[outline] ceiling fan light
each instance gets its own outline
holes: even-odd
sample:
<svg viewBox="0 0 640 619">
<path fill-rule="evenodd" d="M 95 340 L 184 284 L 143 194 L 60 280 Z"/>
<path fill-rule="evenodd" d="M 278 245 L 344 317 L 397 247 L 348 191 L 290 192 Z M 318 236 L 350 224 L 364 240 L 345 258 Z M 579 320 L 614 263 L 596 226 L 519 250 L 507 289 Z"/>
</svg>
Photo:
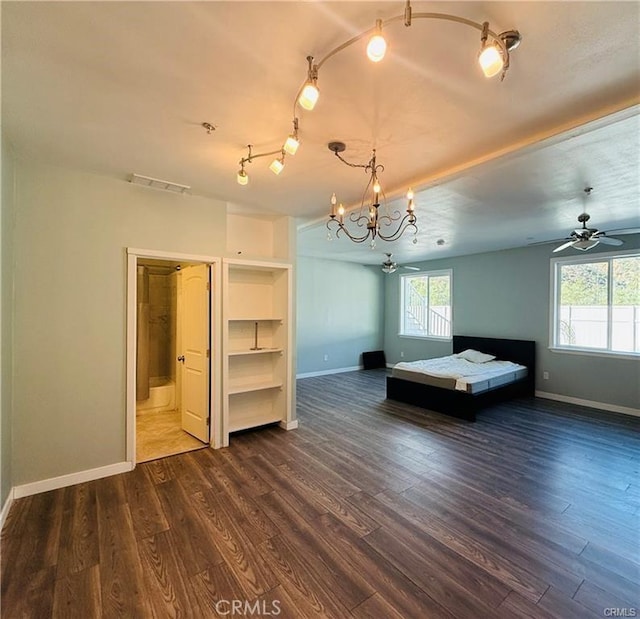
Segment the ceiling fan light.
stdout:
<svg viewBox="0 0 640 619">
<path fill-rule="evenodd" d="M 389 274 L 394 273 L 397 269 L 397 264 L 395 263 L 384 263 L 382 266 L 382 271 L 387 274 Z"/>
<path fill-rule="evenodd" d="M 307 82 L 304 87 L 302 91 L 298 100 L 299 104 L 305 109 L 309 111 L 313 110 L 318 100 L 319 96 L 319 91 L 316 85 L 311 82 Z"/>
<path fill-rule="evenodd" d="M 478 61 L 485 77 L 490 78 L 495 76 L 503 69 L 504 61 L 500 50 L 494 45 L 486 45 L 481 50 L 478 57 Z"/>
<path fill-rule="evenodd" d="M 297 138 L 294 134 L 290 134 L 284 144 L 283 149 L 290 155 L 295 155 L 297 151 L 300 144 L 299 140 Z"/>
<path fill-rule="evenodd" d="M 584 240 L 579 240 L 573 243 L 572 247 L 582 251 L 586 251 L 598 245 L 599 241 L 596 239 L 586 239 Z"/>
</svg>

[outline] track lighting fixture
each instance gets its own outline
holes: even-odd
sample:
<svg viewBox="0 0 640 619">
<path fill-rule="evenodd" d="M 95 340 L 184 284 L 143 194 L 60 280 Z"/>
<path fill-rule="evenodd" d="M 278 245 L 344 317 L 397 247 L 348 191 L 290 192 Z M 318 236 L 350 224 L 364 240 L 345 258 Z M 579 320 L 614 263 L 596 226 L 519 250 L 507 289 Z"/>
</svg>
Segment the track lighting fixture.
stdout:
<svg viewBox="0 0 640 619">
<path fill-rule="evenodd" d="M 308 73 L 307 80 L 301 91 L 298 102 L 303 108 L 310 111 L 314 109 L 319 97 L 319 91 L 317 87 L 318 70 L 318 66 L 313 64 L 313 56 L 307 56 L 308 68 Z"/>
<path fill-rule="evenodd" d="M 401 237 L 406 230 L 410 228 L 414 231 L 414 243 L 418 242 L 416 237 L 418 230 L 413 199 L 414 195 L 411 189 L 407 192 L 407 202 L 406 214 L 402 217 L 400 212 L 389 213 L 386 205 L 382 204 L 384 211 L 380 211 L 382 197 L 384 203 L 384 195 L 377 175 L 384 171 L 384 166 L 377 163 L 375 148 L 370 159 L 366 164 L 355 164 L 347 161 L 339 154 L 347 148 L 343 142 L 329 142 L 328 147 L 339 160 L 350 167 L 361 168 L 369 175 L 369 180 L 365 188 L 359 212 L 353 212 L 348 219 L 358 227 L 366 229 L 363 234 L 352 233 L 347 228 L 344 221 L 345 209 L 342 204 L 337 205 L 337 198 L 335 193 L 331 195 L 329 218 L 326 225 L 328 230 L 328 239 L 332 240 L 331 233 L 334 229 L 337 238 L 342 232 L 351 240 L 357 243 L 361 243 L 370 240 L 370 246 L 374 249 L 377 237 L 384 241 L 394 241 Z M 371 196 L 368 200 L 368 193 L 371 188 Z"/>
<path fill-rule="evenodd" d="M 275 174 L 279 174 L 284 167 L 284 158 L 285 154 L 283 149 L 262 153 L 252 154 L 252 145 L 248 145 L 248 154 L 239 161 L 240 168 L 237 174 L 237 182 L 241 185 L 247 185 L 249 181 L 249 177 L 245 169 L 245 165 L 253 162 L 253 160 L 258 158 L 280 154 L 280 158 L 275 160 L 271 163 L 270 168 Z"/>
<path fill-rule="evenodd" d="M 313 110 L 319 98 L 319 90 L 317 84 L 319 70 L 330 58 L 368 36 L 367 55 L 374 62 L 381 62 L 385 57 L 387 46 L 382 30 L 395 22 L 402 21 L 405 27 L 411 27 L 416 20 L 449 21 L 478 30 L 481 34 L 481 47 L 477 58 L 484 75 L 489 78 L 499 75 L 502 81 L 505 77 L 510 65 L 510 52 L 518 47 L 522 39 L 518 30 L 507 30 L 498 34 L 490 29 L 488 22 L 479 23 L 463 17 L 443 13 L 413 12 L 410 0 L 406 0 L 403 13 L 384 20 L 377 19 L 374 27 L 358 34 L 331 50 L 316 63 L 311 55 L 307 56 L 307 77 L 294 99 L 294 130 L 286 139 L 281 149 L 274 151 L 248 156 L 241 160 L 241 167 L 237 177 L 240 184 L 246 184 L 248 180 L 243 164 L 251 162 L 254 158 L 281 153 L 271 164 L 270 169 L 277 175 L 284 169 L 284 154 L 295 155 L 300 144 L 298 136 L 298 119 L 296 113 L 296 104 L 308 111 Z M 408 211 L 413 212 L 413 199 L 410 197 Z M 373 183 L 378 182 L 374 172 L 372 179 Z"/>
<path fill-rule="evenodd" d="M 237 180 L 238 184 L 243 185 L 247 185 L 248 183 L 248 176 L 244 168 L 244 164 L 241 164 L 241 167 L 237 174 Z"/>
<path fill-rule="evenodd" d="M 276 175 L 279 175 L 282 171 L 284 167 L 284 162 L 285 152 L 283 149 L 280 157 L 273 160 L 269 167 L 272 172 Z"/>
<path fill-rule="evenodd" d="M 367 46 L 367 54 L 370 60 L 374 62 L 379 62 L 384 58 L 387 48 L 387 44 L 382 34 L 382 20 L 376 20 L 375 34 L 371 37 Z"/>
<path fill-rule="evenodd" d="M 298 119 L 294 117 L 293 124 L 294 130 L 292 134 L 289 135 L 283 146 L 284 151 L 285 151 L 290 155 L 295 155 L 300 144 L 298 137 Z"/>
<path fill-rule="evenodd" d="M 487 44 L 489 23 L 484 21 L 481 37 L 481 49 L 478 57 L 478 61 L 485 76 L 489 78 L 498 74 L 504 68 L 504 61 L 501 50 L 494 44 Z"/>
</svg>

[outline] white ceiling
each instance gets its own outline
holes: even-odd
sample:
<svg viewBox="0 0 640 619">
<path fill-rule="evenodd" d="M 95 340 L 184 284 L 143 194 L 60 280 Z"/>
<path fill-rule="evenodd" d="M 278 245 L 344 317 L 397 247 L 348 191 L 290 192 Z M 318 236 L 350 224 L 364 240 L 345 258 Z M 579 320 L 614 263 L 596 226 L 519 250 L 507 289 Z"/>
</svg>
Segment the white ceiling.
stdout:
<svg viewBox="0 0 640 619">
<path fill-rule="evenodd" d="M 484 79 L 477 66 L 478 32 L 458 24 L 417 19 L 409 30 L 397 22 L 386 31 L 390 49 L 384 61 L 377 66 L 365 59 L 363 41 L 333 57 L 321 69 L 318 83 L 322 96 L 314 112 L 299 111 L 302 146 L 277 178 L 267 168 L 270 158 L 258 159 L 248 166 L 250 185 L 240 188 L 234 177 L 249 142 L 257 152 L 279 149 L 291 126 L 294 97 L 306 75 L 306 54 L 321 56 L 350 37 L 403 10 L 404 1 L 391 2 L 50 2 L 2 3 L 2 94 L 3 130 L 21 156 L 123 178 L 133 172 L 192 186 L 193 193 L 214 197 L 253 211 L 283 213 L 310 220 L 324 216 L 333 190 L 345 204 L 357 204 L 367 179 L 362 172 L 340 164 L 325 146 L 332 139 L 347 142 L 346 158 L 364 163 L 374 146 L 385 169 L 381 179 L 388 196 L 399 197 L 410 183 L 417 191 L 420 238 L 415 247 L 407 240 L 377 247 L 404 261 L 524 245 L 529 241 L 565 237 L 583 208 L 580 195 L 586 183 L 596 187 L 589 209 L 594 226 L 605 230 L 638 225 L 639 124 L 636 106 L 640 96 L 640 3 L 631 2 L 413 2 L 414 11 L 448 12 L 477 21 L 488 20 L 495 31 L 517 28 L 524 40 L 512 56 L 512 66 L 504 82 Z M 376 253 L 342 239 L 327 246 L 323 224 L 301 231 L 299 253 L 373 263 L 379 261 Z M 204 120 L 218 127 L 210 136 L 200 125 Z M 620 110 L 627 110 L 598 123 L 583 124 Z M 439 237 L 447 241 L 441 249 L 434 244 Z"/>
</svg>

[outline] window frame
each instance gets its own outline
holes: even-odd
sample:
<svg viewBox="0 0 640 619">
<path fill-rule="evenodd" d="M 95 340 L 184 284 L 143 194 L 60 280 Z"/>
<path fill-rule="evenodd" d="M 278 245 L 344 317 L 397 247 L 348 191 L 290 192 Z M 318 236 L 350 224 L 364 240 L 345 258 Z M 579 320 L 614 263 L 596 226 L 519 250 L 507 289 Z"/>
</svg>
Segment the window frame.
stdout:
<svg viewBox="0 0 640 619">
<path fill-rule="evenodd" d="M 423 340 L 430 340 L 443 342 L 452 340 L 453 334 L 454 311 L 453 306 L 453 268 L 441 269 L 430 271 L 423 271 L 408 273 L 401 273 L 398 278 L 400 287 L 399 298 L 399 314 L 398 337 Z M 428 277 L 435 277 L 447 275 L 449 279 L 450 301 L 450 334 L 447 336 L 425 335 L 405 334 L 403 330 L 405 311 L 405 305 L 404 301 L 405 293 L 405 278 Z"/>
<path fill-rule="evenodd" d="M 614 259 L 619 258 L 640 257 L 640 250 L 636 249 L 620 251 L 602 252 L 585 256 L 558 257 L 550 259 L 550 300 L 549 335 L 549 350 L 558 353 L 578 355 L 636 359 L 640 358 L 640 352 L 622 351 L 611 350 L 610 348 L 593 348 L 581 346 L 563 346 L 558 343 L 559 328 L 558 328 L 560 292 L 560 270 L 563 265 L 580 264 L 592 264 L 600 262 L 605 262 L 609 264 L 608 270 L 607 295 L 608 302 L 607 309 L 607 345 L 610 346 L 613 326 L 611 318 L 611 304 L 613 293 L 612 263 Z"/>
</svg>

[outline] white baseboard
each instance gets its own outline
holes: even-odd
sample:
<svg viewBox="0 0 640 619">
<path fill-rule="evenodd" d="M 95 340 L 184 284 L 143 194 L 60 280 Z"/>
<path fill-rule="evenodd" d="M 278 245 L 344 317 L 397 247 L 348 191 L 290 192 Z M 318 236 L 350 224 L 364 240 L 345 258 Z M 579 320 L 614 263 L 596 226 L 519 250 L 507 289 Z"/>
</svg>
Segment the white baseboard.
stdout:
<svg viewBox="0 0 640 619">
<path fill-rule="evenodd" d="M 596 409 L 640 417 L 640 409 L 599 402 L 551 393 L 535 390 L 535 396 L 540 398 L 569 403 Z"/>
<path fill-rule="evenodd" d="M 1 511 L 0 512 L 0 531 L 1 531 L 6 519 L 14 499 L 14 488 L 12 487 L 9 492 Z"/>
<path fill-rule="evenodd" d="M 52 478 L 17 486 L 13 488 L 13 498 L 16 499 L 56 489 L 99 479 L 113 475 L 131 471 L 133 468 L 132 462 L 122 462 L 114 464 L 87 470 Z"/>
<path fill-rule="evenodd" d="M 355 371 L 364 369 L 363 366 L 353 366 L 351 367 L 337 368 L 333 369 L 299 374 L 295 375 L 297 379 L 312 377 L 334 374 Z"/>
<path fill-rule="evenodd" d="M 287 422 L 283 421 L 279 423 L 279 427 L 280 427 L 286 430 L 293 430 L 298 428 L 298 420 L 293 420 Z"/>
</svg>

